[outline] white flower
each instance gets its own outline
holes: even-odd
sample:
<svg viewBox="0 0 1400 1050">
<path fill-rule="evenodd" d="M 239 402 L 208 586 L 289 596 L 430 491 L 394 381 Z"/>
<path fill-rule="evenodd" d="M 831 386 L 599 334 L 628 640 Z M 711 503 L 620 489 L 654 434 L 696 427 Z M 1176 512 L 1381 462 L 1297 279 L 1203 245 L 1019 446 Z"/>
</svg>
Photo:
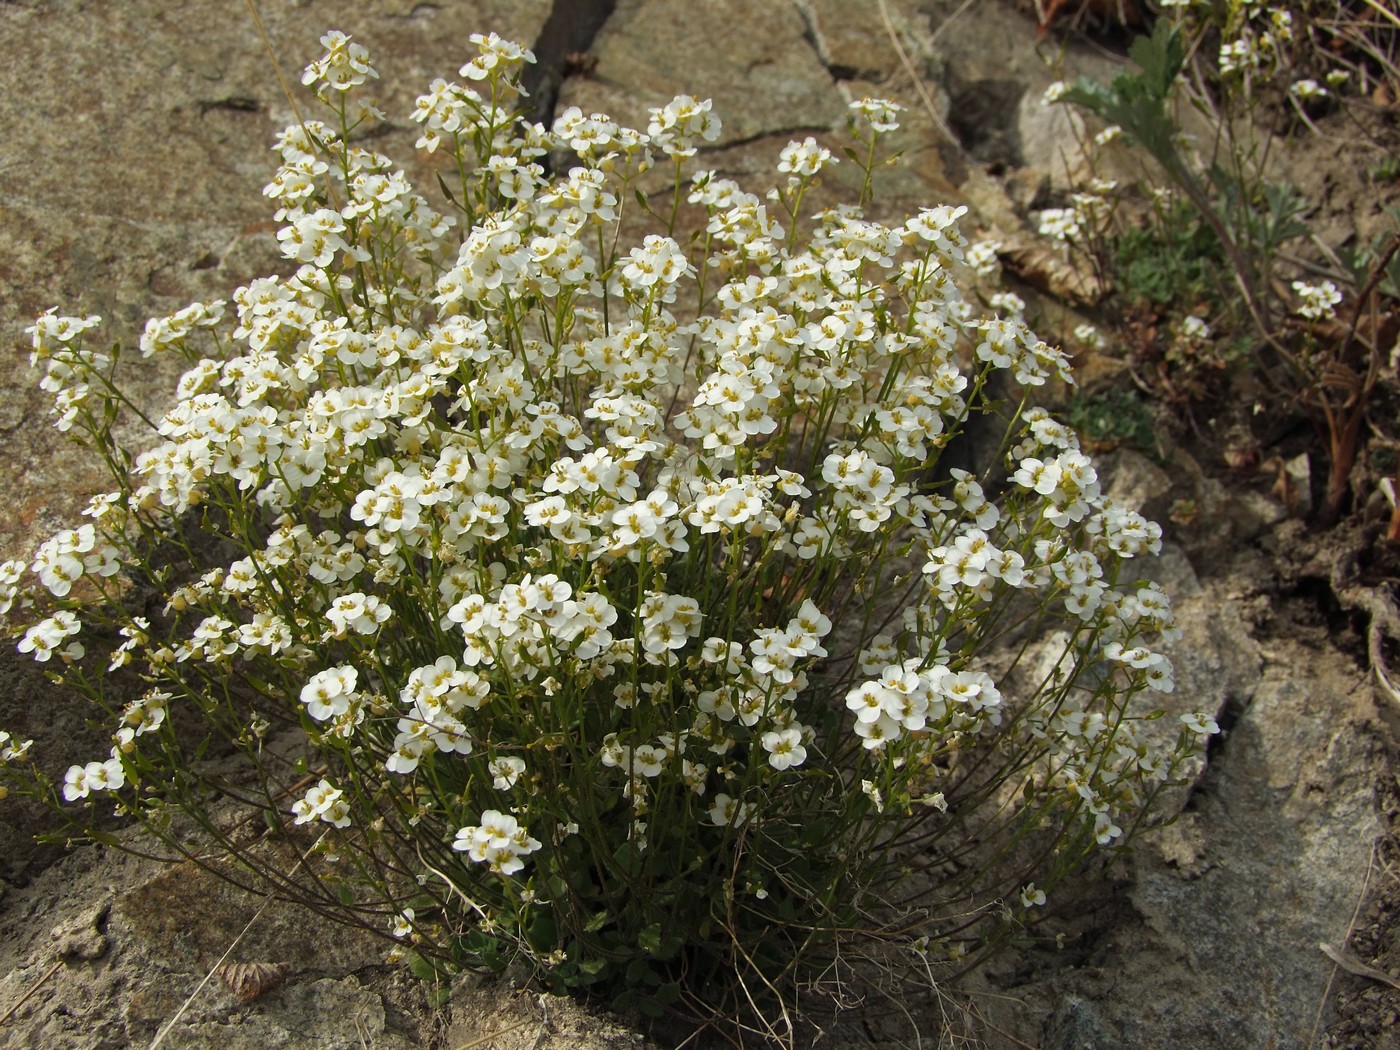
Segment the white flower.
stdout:
<svg viewBox="0 0 1400 1050">
<path fill-rule="evenodd" d="M 1204 737 L 1217 734 L 1221 731 L 1219 726 L 1215 719 L 1202 712 L 1190 712 L 1181 715 L 1179 720 L 1184 727 L 1194 734 Z"/>
<path fill-rule="evenodd" d="M 768 762 L 772 768 L 779 771 L 799 766 L 806 760 L 807 754 L 806 750 L 802 745 L 803 734 L 800 728 L 795 727 L 766 733 L 761 738 L 762 747 L 768 752 Z"/>
<path fill-rule="evenodd" d="M 698 637 L 702 618 L 697 600 L 687 596 L 649 592 L 638 610 L 642 628 L 641 641 L 644 650 L 650 657 L 683 648 L 691 637 Z"/>
<path fill-rule="evenodd" d="M 115 756 L 103 762 L 90 762 L 83 766 L 73 766 L 66 772 L 63 793 L 66 800 L 75 801 L 80 798 L 85 798 L 93 791 L 115 791 L 125 784 L 125 776 L 120 760 Z"/>
<path fill-rule="evenodd" d="M 292 809 L 296 824 L 303 824 L 319 818 L 337 828 L 344 828 L 350 825 L 349 809 L 342 790 L 335 788 L 326 778 L 321 778 L 316 785 L 309 789 L 303 799 L 293 804 Z"/>
<path fill-rule="evenodd" d="M 525 771 L 526 767 L 524 760 L 514 757 L 502 757 L 491 761 L 489 767 L 493 780 L 493 787 L 499 790 L 508 790 L 515 785 L 519 778 Z"/>
<path fill-rule="evenodd" d="M 327 53 L 306 67 L 302 80 L 305 85 L 322 83 L 335 90 L 343 92 L 364 83 L 367 77 L 378 77 L 377 73 L 368 63 L 368 52 L 363 46 L 352 42 L 349 37 L 339 31 L 330 31 L 321 37 L 321 45 L 327 48 Z"/>
<path fill-rule="evenodd" d="M 1082 236 L 1081 217 L 1076 209 L 1044 209 L 1040 214 L 1038 233 L 1060 241 L 1074 241 Z"/>
<path fill-rule="evenodd" d="M 1328 96 L 1329 91 L 1315 80 L 1309 78 L 1296 81 L 1290 85 L 1289 92 L 1292 96 L 1302 102 L 1314 101 Z"/>
<path fill-rule="evenodd" d="M 354 667 L 338 666 L 321 671 L 314 675 L 301 690 L 300 697 L 311 717 L 319 721 L 324 721 L 343 714 L 348 710 L 354 698 L 358 672 Z"/>
<path fill-rule="evenodd" d="M 876 133 L 890 133 L 899 128 L 898 114 L 904 111 L 904 106 L 890 100 L 868 97 L 849 103 L 848 108 L 853 117 L 868 123 Z"/>
<path fill-rule="evenodd" d="M 722 827 L 729 826 L 738 827 L 747 822 L 751 814 L 751 807 L 725 793 L 717 793 L 708 812 L 710 820 L 713 825 Z"/>
<path fill-rule="evenodd" d="M 836 163 L 829 150 L 819 145 L 814 138 L 809 137 L 800 143 L 792 141 L 781 150 L 777 171 L 803 177 L 813 177 L 828 164 Z"/>
<path fill-rule="evenodd" d="M 474 33 L 469 36 L 469 41 L 477 46 L 479 55 L 460 68 L 460 75 L 473 80 L 482 80 L 521 62 L 534 63 L 536 59 L 533 52 L 512 41 L 501 39 L 494 31 L 486 34 Z"/>
<path fill-rule="evenodd" d="M 627 263 L 621 270 L 623 281 L 631 288 L 644 291 L 658 285 L 669 288 L 694 269 L 677 243 L 672 238 L 655 235 L 647 235 L 642 246 L 632 249 Z"/>
<path fill-rule="evenodd" d="M 988 298 L 988 305 L 992 308 L 1018 317 L 1022 315 L 1026 307 L 1026 301 L 1013 292 L 1003 291 L 994 294 Z"/>
<path fill-rule="evenodd" d="M 50 617 L 35 624 L 27 630 L 16 648 L 22 653 L 31 653 L 37 662 L 46 662 L 56 653 L 66 662 L 82 659 L 85 654 L 84 646 L 76 640 L 64 645 L 65 640 L 78 634 L 82 628 L 75 613 L 62 609 Z"/>
<path fill-rule="evenodd" d="M 999 269 L 998 253 L 1003 249 L 999 241 L 987 239 L 973 243 L 966 251 L 964 257 L 965 263 L 981 277 L 985 278 L 995 276 Z"/>
<path fill-rule="evenodd" d="M 34 742 L 32 739 L 20 742 L 8 732 L 0 730 L 0 764 L 23 761 Z"/>
<path fill-rule="evenodd" d="M 522 870 L 525 862 L 522 858 L 541 848 L 542 842 L 529 836 L 528 830 L 520 825 L 514 816 L 494 810 L 486 810 L 481 815 L 480 824 L 459 828 L 452 846 L 454 850 L 466 852 L 471 860 L 488 864 L 492 871 L 505 875 L 510 875 Z"/>
<path fill-rule="evenodd" d="M 389 606 L 376 597 L 355 592 L 335 598 L 325 616 L 332 625 L 336 637 L 343 638 L 351 631 L 364 635 L 374 634 L 390 617 L 392 612 Z"/>
<path fill-rule="evenodd" d="M 1335 306 L 1342 301 L 1342 294 L 1330 280 L 1324 280 L 1316 285 L 1301 281 L 1292 281 L 1292 288 L 1301 301 L 1297 311 L 1301 316 L 1313 320 L 1335 317 Z"/>
<path fill-rule="evenodd" d="M 677 159 L 693 156 L 696 152 L 695 141 L 713 142 L 719 138 L 721 131 L 720 119 L 713 114 L 711 100 L 698 101 L 690 96 L 678 96 L 664 107 L 650 110 L 651 119 L 647 131 L 652 143 L 668 155 Z"/>
<path fill-rule="evenodd" d="M 1182 337 L 1193 342 L 1202 342 L 1210 337 L 1210 328 L 1206 321 L 1197 315 L 1191 315 L 1184 318 L 1181 323 L 1180 330 Z"/>
</svg>

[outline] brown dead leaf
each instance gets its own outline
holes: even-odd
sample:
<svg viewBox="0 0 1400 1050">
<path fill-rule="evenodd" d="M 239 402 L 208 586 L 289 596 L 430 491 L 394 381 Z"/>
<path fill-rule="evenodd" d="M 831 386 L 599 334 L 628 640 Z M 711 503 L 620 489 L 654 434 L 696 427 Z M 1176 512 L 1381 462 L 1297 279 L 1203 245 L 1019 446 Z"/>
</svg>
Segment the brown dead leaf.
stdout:
<svg viewBox="0 0 1400 1050">
<path fill-rule="evenodd" d="M 1004 266 L 1017 277 L 1042 292 L 1052 295 L 1061 300 L 1089 307 L 1099 302 L 1108 290 L 1095 274 L 1085 266 L 1078 266 L 1067 260 L 1049 245 L 1038 242 L 1024 242 L 1009 246 L 999 253 Z"/>
<path fill-rule="evenodd" d="M 227 963 L 219 966 L 218 972 L 222 980 L 240 1002 L 250 1003 L 283 983 L 290 972 L 290 963 L 249 962 L 245 963 Z"/>
</svg>

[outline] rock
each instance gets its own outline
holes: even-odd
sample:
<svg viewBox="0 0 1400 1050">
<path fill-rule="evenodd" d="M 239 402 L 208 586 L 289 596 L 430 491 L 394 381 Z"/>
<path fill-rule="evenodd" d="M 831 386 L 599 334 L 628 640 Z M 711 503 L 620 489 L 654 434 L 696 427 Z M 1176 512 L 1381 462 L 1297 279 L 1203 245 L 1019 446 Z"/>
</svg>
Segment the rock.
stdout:
<svg viewBox="0 0 1400 1050">
<path fill-rule="evenodd" d="M 1370 842 L 1379 828 L 1373 809 L 1370 773 L 1378 742 L 1364 727 L 1371 701 L 1354 690 L 1355 672 L 1338 659 L 1296 650 L 1276 653 L 1221 747 L 1231 761 L 1218 761 L 1193 802 L 1212 868 L 1190 882 L 1165 861 L 1144 850 L 1137 856 L 1132 900 L 1145 922 L 1142 938 L 1111 961 L 1128 983 L 1168 975 L 1179 990 L 1164 996 L 1098 1002 L 1101 1011 L 1121 1024 L 1128 1043 L 1149 1050 L 1159 1047 L 1307 1047 L 1334 969 L 1316 944 L 1345 936 L 1366 876 Z"/>
<path fill-rule="evenodd" d="M 264 960 L 292 963 L 294 975 L 308 965 L 314 970 L 337 968 L 348 972 L 364 960 L 381 958 L 387 948 L 384 942 L 368 932 L 324 923 L 303 923 L 305 913 L 295 905 L 270 900 L 241 891 L 231 883 L 189 860 L 163 868 L 137 885 L 120 892 L 113 906 L 113 928 L 155 958 L 191 958 L 207 969 L 219 962 L 236 936 L 239 940 L 231 960 Z"/>
<path fill-rule="evenodd" d="M 1152 516 L 1158 513 L 1161 502 L 1173 489 L 1172 479 L 1163 469 L 1146 456 L 1131 449 L 1120 448 L 1107 455 L 1095 457 L 1095 464 L 1104 494 L 1122 506 Z"/>
<path fill-rule="evenodd" d="M 204 1021 L 175 1029 L 161 1044 L 176 1050 L 200 1050 L 215 1046 L 232 1050 L 264 1050 L 268 1048 L 316 1048 L 320 1050 L 359 1050 L 368 1046 L 384 1050 L 414 1050 L 420 1042 L 388 1027 L 383 999 L 373 991 L 362 987 L 354 977 L 340 979 L 321 979 L 279 990 L 264 1007 L 238 1012 L 228 1018 Z"/>
<path fill-rule="evenodd" d="M 65 926 L 56 927 L 52 932 L 56 954 L 65 962 L 79 961 L 88 962 L 101 958 L 108 949 L 108 940 L 103 928 L 106 923 L 110 909 L 110 901 L 103 901 L 78 917 L 75 922 Z"/>
<path fill-rule="evenodd" d="M 1121 1033 L 1108 1031 L 1104 1021 L 1093 1003 L 1077 996 L 1067 996 L 1053 1014 L 1047 1026 L 1040 1050 L 1112 1050 L 1123 1045 Z"/>
<path fill-rule="evenodd" d="M 887 28 L 877 5 L 872 4 L 857 12 L 841 0 L 796 0 L 796 6 L 803 16 L 806 32 L 820 59 L 835 80 L 842 82 L 859 81 L 885 83 L 902 71 L 898 53 L 890 37 L 891 28 L 902 37 L 901 46 L 918 54 L 927 52 L 925 33 L 920 33 L 918 23 L 926 21 L 913 3 L 887 2 L 892 24 Z"/>
<path fill-rule="evenodd" d="M 226 297 L 239 283 L 284 268 L 276 248 L 269 201 L 260 193 L 277 166 L 271 139 L 294 115 L 247 11 L 210 0 L 172 6 L 158 0 L 95 4 L 67 1 L 0 8 L 0 117 L 8 131 L 0 162 L 0 278 L 11 292 L 0 303 L 0 334 L 11 347 L 29 344 L 21 330 L 46 308 L 103 314 L 102 338 L 133 346 L 146 319 L 203 298 Z M 489 30 L 531 43 L 550 12 L 549 0 L 489 0 L 441 5 L 392 0 L 262 6 L 266 30 L 289 81 L 320 51 L 319 36 L 332 27 L 350 33 L 370 48 L 391 130 L 376 146 L 402 163 L 412 161 L 417 125 L 408 120 L 414 99 L 435 75 L 450 78 L 473 52 L 469 34 Z M 0 368 L 0 398 L 9 435 L 0 478 L 10 512 L 0 519 L 0 559 L 27 554 L 29 545 L 72 523 L 89 495 L 110 487 L 90 456 L 65 443 L 48 425 L 48 404 L 23 353 L 12 353 Z M 140 405 L 164 407 L 182 366 L 178 361 L 135 361 L 124 374 Z M 409 166 L 410 179 L 427 193 L 434 184 L 421 166 Z M 125 437 L 145 444 L 137 429 Z"/>
<path fill-rule="evenodd" d="M 627 1026 L 587 1010 L 571 999 L 517 989 L 500 980 L 485 981 L 469 976 L 457 980 L 452 987 L 451 1022 L 445 1041 L 449 1047 L 488 1045 L 497 1050 L 656 1050 L 655 1044 Z"/>
<path fill-rule="evenodd" d="M 40 765 L 60 785 L 67 766 L 105 756 L 110 748 L 110 729 L 89 724 L 89 716 L 80 700 L 69 690 L 57 687 L 45 679 L 42 665 L 15 651 L 13 642 L 0 640 L 0 727 L 21 740 L 34 739 L 30 760 Z M 36 836 L 61 829 L 62 823 L 44 804 L 16 793 L 5 799 L 0 810 L 0 880 L 9 885 L 23 885 L 43 868 L 64 854 L 62 845 L 38 842 Z"/>
<path fill-rule="evenodd" d="M 1003 0 L 992 0 L 974 14 L 953 0 L 926 0 L 923 7 L 938 38 L 937 50 L 932 59 L 953 102 L 953 121 L 964 148 L 983 164 L 1032 168 L 1057 191 L 1067 190 L 1082 165 L 1081 142 L 1083 122 L 1068 106 L 1041 106 L 1044 89 L 1062 76 L 1074 77 L 1044 61 L 1033 44 L 1037 29 L 1026 10 Z M 1060 62 L 1064 67 L 1110 81 L 1117 64 L 1077 42 L 1067 41 Z"/>
<path fill-rule="evenodd" d="M 592 46 L 599 64 L 591 77 L 570 79 L 561 91 L 560 106 L 577 105 L 586 112 L 601 111 L 632 127 L 647 128 L 647 107 L 663 106 L 678 94 L 711 99 L 724 125 L 720 146 L 774 134 L 814 133 L 832 128 L 844 118 L 845 106 L 831 75 L 805 37 L 805 27 L 797 8 L 785 0 L 713 0 L 702 8 L 682 0 L 622 0 Z"/>
<path fill-rule="evenodd" d="M 1066 967 L 1047 970 L 1030 983 L 1002 985 L 1001 992 L 1024 999 L 1024 1011 L 991 1009 L 988 1019 L 1034 1044 L 1056 1047 L 1116 1045 L 1152 1050 L 1173 1048 L 1308 1047 L 1334 968 L 1316 944 L 1342 940 L 1365 884 L 1371 842 L 1379 829 L 1372 798 L 1372 778 L 1380 744 L 1372 726 L 1376 716 L 1370 691 L 1356 688 L 1357 671 L 1343 658 L 1288 641 L 1260 651 L 1231 613 L 1218 580 L 1176 605 L 1187 636 L 1175 647 L 1177 695 L 1211 711 L 1223 698 L 1222 737 L 1211 750 L 1210 763 L 1184 802 L 1183 824 L 1163 839 L 1145 839 L 1128 863 L 1128 896 L 1136 917 L 1121 918 L 1087 946 L 1094 968 L 1114 978 L 1097 986 Z M 1088 1001 L 1093 1026 L 1068 1025 Z M 1099 1042 L 1098 1030 L 1118 1034 L 1108 1043 Z M 1052 1015 L 1043 1029 L 1036 1015 Z"/>
</svg>

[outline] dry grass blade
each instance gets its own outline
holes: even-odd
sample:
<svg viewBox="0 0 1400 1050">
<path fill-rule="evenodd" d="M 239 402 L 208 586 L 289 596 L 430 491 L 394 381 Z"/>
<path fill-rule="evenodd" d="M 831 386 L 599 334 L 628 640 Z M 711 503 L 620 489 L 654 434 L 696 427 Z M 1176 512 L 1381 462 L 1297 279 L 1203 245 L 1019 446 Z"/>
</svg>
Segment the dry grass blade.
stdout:
<svg viewBox="0 0 1400 1050">
<path fill-rule="evenodd" d="M 31 998 L 40 990 L 43 986 L 63 965 L 63 961 L 59 960 L 12 1006 L 0 1018 L 0 1024 L 7 1022 Z"/>
<path fill-rule="evenodd" d="M 884 27 L 894 49 L 906 72 L 910 77 L 932 122 L 950 143 L 959 143 L 957 138 L 939 114 L 918 73 L 899 39 L 898 33 L 890 16 L 886 0 L 878 0 L 879 10 Z M 972 0 L 968 0 L 951 18 L 956 18 Z"/>
<path fill-rule="evenodd" d="M 1353 974 L 1369 978 L 1388 985 L 1400 991 L 1400 980 L 1383 971 L 1364 963 L 1353 954 L 1343 949 L 1321 942 L 1318 947 L 1339 966 Z"/>
<path fill-rule="evenodd" d="M 1362 0 L 1365 4 L 1379 15 L 1392 22 L 1395 26 L 1400 27 L 1400 15 L 1385 5 L 1377 2 L 1377 0 Z"/>
<path fill-rule="evenodd" d="M 198 995 L 220 969 L 238 944 L 272 901 L 270 896 L 262 904 L 245 926 L 231 942 L 214 967 L 210 969 L 197 987 L 191 992 L 174 1016 L 158 1033 L 147 1050 L 157 1050 Z"/>
<path fill-rule="evenodd" d="M 511 1025 L 497 1032 L 473 1038 L 466 1042 L 453 1047 L 452 1050 L 475 1050 L 486 1045 L 497 1039 L 535 1023 L 532 1019 L 527 1019 Z"/>
</svg>

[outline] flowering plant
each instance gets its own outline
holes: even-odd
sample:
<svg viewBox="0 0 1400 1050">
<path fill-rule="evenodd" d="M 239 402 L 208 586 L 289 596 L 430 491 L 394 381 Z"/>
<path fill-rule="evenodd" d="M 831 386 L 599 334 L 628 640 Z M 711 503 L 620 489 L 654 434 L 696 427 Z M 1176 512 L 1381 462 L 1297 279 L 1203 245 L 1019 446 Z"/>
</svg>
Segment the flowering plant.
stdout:
<svg viewBox="0 0 1400 1050">
<path fill-rule="evenodd" d="M 708 102 L 682 97 L 653 112 L 646 132 L 571 109 L 547 128 L 517 118 L 522 47 L 483 35 L 459 85 L 439 80 L 418 101 L 419 149 L 446 155 L 448 215 L 417 194 L 388 158 L 356 145 L 355 129 L 382 116 L 355 91 L 375 73 L 360 46 L 335 32 L 306 74 L 331 116 L 287 128 L 272 184 L 282 250 L 296 270 L 148 323 L 140 350 L 187 359 L 174 408 L 150 423 L 156 443 L 134 456 L 114 443 L 117 356 L 86 345 L 94 319 L 43 315 L 30 331 L 59 422 L 106 455 L 117 487 L 88 507 L 89 521 L 0 570 L 3 609 L 35 598 L 53 608 L 19 642 L 116 718 L 111 755 L 72 769 L 60 790 L 27 765 L 26 745 L 1 736 L 0 775 L 59 804 L 107 798 L 186 851 L 168 816 L 181 811 L 283 893 L 403 939 L 418 956 L 495 969 L 522 957 L 554 987 L 606 989 L 625 1005 L 735 1016 L 791 983 L 813 952 L 856 932 L 956 957 L 999 940 L 1098 847 L 1123 843 L 1212 726 L 1200 716 L 1152 744 L 1137 693 L 1172 689 L 1170 663 L 1149 644 L 1173 631 L 1166 595 L 1127 577 L 1129 560 L 1159 548 L 1158 527 L 1107 500 L 1073 433 L 1042 410 L 991 398 L 993 373 L 1006 371 L 1027 395 L 1068 367 L 1017 315 L 984 317 L 957 292 L 961 208 L 937 207 L 890 227 L 847 205 L 805 217 L 803 199 L 835 158 L 811 138 L 782 150 L 779 185 L 765 198 L 686 163 L 721 130 Z M 971 413 L 997 415 L 1007 438 L 987 477 L 937 465 Z M 898 105 L 865 99 L 851 113 L 867 187 Z M 108 662 L 145 682 L 134 700 L 89 671 L 81 633 L 115 632 Z M 275 842 L 254 841 L 217 801 L 264 813 Z M 1061 628 L 1053 655 L 1031 674 L 1030 645 L 1050 623 Z M 218 750 L 244 756 L 242 779 L 207 771 Z M 929 883 L 916 905 L 894 904 L 918 880 Z"/>
</svg>

